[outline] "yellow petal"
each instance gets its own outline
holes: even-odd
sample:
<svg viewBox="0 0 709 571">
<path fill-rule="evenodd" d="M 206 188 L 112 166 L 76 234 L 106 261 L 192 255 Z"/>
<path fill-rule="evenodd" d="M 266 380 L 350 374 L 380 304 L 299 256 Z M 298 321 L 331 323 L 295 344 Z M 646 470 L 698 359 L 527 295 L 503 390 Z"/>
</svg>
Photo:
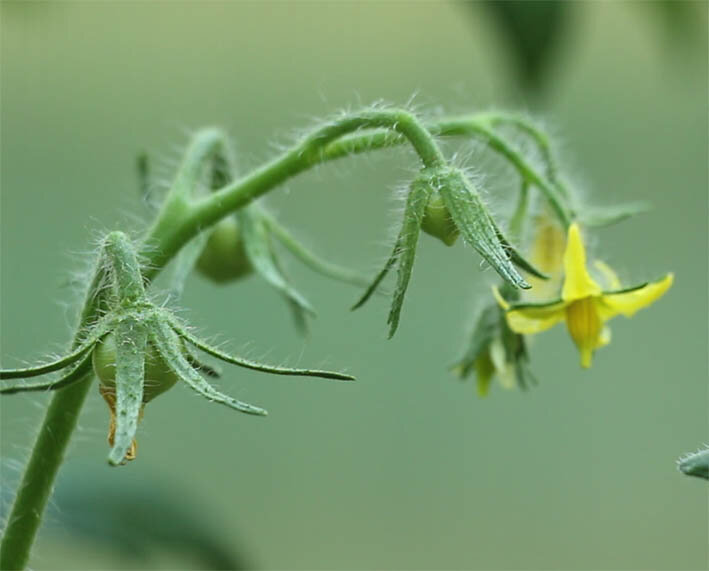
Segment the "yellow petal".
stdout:
<svg viewBox="0 0 709 571">
<path fill-rule="evenodd" d="M 572 301 L 591 296 L 596 296 L 601 293 L 601 289 L 597 283 L 592 279 L 587 270 L 586 265 L 586 254 L 579 227 L 577 223 L 573 223 L 569 228 L 567 245 L 564 257 L 565 280 L 562 290 L 562 299 L 565 301 Z"/>
<path fill-rule="evenodd" d="M 543 279 L 530 275 L 524 276 L 533 288 L 523 291 L 523 298 L 532 301 L 538 301 L 557 298 L 563 275 L 563 261 L 566 242 L 566 233 L 561 226 L 547 215 L 541 215 L 535 221 L 535 229 L 533 241 L 530 251 L 530 260 L 534 266 L 549 276 L 549 279 Z"/>
<path fill-rule="evenodd" d="M 594 264 L 596 268 L 600 271 L 604 278 L 607 283 L 607 289 L 616 290 L 621 289 L 622 287 L 621 283 L 616 273 L 609 265 L 604 262 L 600 260 L 595 260 Z"/>
<path fill-rule="evenodd" d="M 651 304 L 661 297 L 672 285 L 674 277 L 672 272 L 657 282 L 650 283 L 641 288 L 626 292 L 606 294 L 600 298 L 599 308 L 603 319 L 606 320 L 616 315 L 621 314 L 627 317 L 631 317 L 639 310 Z"/>
<path fill-rule="evenodd" d="M 557 323 L 565 319 L 565 308 L 566 304 L 562 301 L 557 302 L 541 306 L 524 306 L 507 311 L 506 316 L 509 327 L 517 333 L 524 334 L 532 334 L 541 332 L 547 330 Z"/>
<path fill-rule="evenodd" d="M 569 332 L 580 353 L 582 367 L 587 368 L 591 366 L 593 351 L 602 344 L 601 333 L 603 326 L 601 317 L 597 308 L 597 302 L 593 297 L 588 297 L 583 299 L 574 301 L 566 307 L 566 321 Z"/>
<path fill-rule="evenodd" d="M 566 240 L 566 236 L 561 226 L 553 220 L 546 218 L 542 218 L 537 220 L 533 242 L 530 253 L 530 260 L 538 269 L 547 274 L 553 274 L 562 269 L 563 258 L 565 249 Z"/>
</svg>

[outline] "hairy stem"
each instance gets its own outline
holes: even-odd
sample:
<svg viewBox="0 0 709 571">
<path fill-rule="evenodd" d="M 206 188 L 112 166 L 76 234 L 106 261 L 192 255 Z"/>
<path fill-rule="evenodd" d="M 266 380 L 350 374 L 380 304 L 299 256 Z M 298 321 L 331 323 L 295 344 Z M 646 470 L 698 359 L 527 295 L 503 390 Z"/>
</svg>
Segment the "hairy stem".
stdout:
<svg viewBox="0 0 709 571">
<path fill-rule="evenodd" d="M 198 233 L 292 177 L 316 165 L 331 159 L 324 150 L 328 144 L 341 137 L 363 129 L 386 129 L 397 134 L 402 143 L 408 141 L 419 157 L 424 167 L 436 167 L 444 165 L 446 161 L 430 132 L 409 112 L 402 110 L 371 110 L 351 115 L 345 115 L 318 128 L 290 150 L 240 179 L 190 205 L 173 204 L 173 210 L 166 208 L 161 213 L 145 239 L 141 254 L 147 261 L 145 275 L 146 279 L 152 279 L 183 245 Z"/>
<path fill-rule="evenodd" d="M 218 130 L 209 130 L 197 134 L 187 151 L 186 157 L 155 221 L 144 239 L 140 254 L 143 265 L 143 277 L 149 280 L 155 277 L 189 240 L 199 232 L 295 175 L 327 159 L 321 149 L 340 136 L 362 129 L 387 128 L 409 141 L 425 166 L 440 166 L 446 161 L 428 130 L 411 113 L 401 110 L 373 110 L 346 116 L 322 126 L 289 151 L 243 178 L 198 201 L 190 201 L 205 162 L 222 149 L 224 138 Z M 50 403 L 10 513 L 0 549 L 0 569 L 22 569 L 26 566 L 31 548 L 56 476 L 92 380 L 90 375 L 85 379 L 57 392 Z M 101 310 L 101 288 L 105 280 L 104 256 L 102 252 L 93 276 L 74 339 L 73 347 L 78 346 L 86 326 L 96 320 Z M 135 294 L 134 284 L 125 283 L 130 295 Z M 119 236 L 114 236 L 111 246 L 120 246 Z"/>
<path fill-rule="evenodd" d="M 190 145 L 173 184 L 153 224 L 144 237 L 140 250 L 143 279 L 152 280 L 192 237 L 294 176 L 318 164 L 346 156 L 409 143 L 425 168 L 445 165 L 445 160 L 433 136 L 474 136 L 483 138 L 491 148 L 509 160 L 524 180 L 540 189 L 556 214 L 566 226 L 571 222 L 572 215 L 564 194 L 537 172 L 520 154 L 492 131 L 485 117 L 472 116 L 441 121 L 425 126 L 409 111 L 395 109 L 375 110 L 344 115 L 316 129 L 293 148 L 244 177 L 205 197 L 195 197 L 195 191 L 206 164 L 224 149 L 225 137 L 219 130 L 210 129 L 197 133 Z M 12 508 L 0 548 L 0 569 L 24 569 L 56 475 L 91 383 L 92 374 L 85 379 L 57 392 L 50 403 Z M 106 281 L 105 256 L 98 261 L 80 317 L 73 343 L 74 349 L 79 345 L 86 327 L 97 319 L 104 308 L 102 289 Z M 137 282 L 125 283 L 129 297 L 140 293 Z"/>
<path fill-rule="evenodd" d="M 456 118 L 445 119 L 427 124 L 429 132 L 438 136 L 450 137 L 454 136 L 477 137 L 483 139 L 492 150 L 500 154 L 510 162 L 524 180 L 538 188 L 543 194 L 557 217 L 567 227 L 574 218 L 567 197 L 568 191 L 559 183 L 557 178 L 552 181 L 548 178 L 552 173 L 556 176 L 556 170 L 552 163 L 547 162 L 547 176 L 541 175 L 525 157 L 494 132 L 489 126 L 494 123 L 487 113 Z M 327 161 L 380 149 L 398 146 L 406 142 L 399 134 L 388 131 L 377 132 L 343 137 L 327 146 L 322 153 L 322 160 Z M 520 124 L 529 127 L 530 132 L 538 132 L 520 119 Z M 550 157 L 542 151 L 545 161 L 551 161 Z"/>
</svg>

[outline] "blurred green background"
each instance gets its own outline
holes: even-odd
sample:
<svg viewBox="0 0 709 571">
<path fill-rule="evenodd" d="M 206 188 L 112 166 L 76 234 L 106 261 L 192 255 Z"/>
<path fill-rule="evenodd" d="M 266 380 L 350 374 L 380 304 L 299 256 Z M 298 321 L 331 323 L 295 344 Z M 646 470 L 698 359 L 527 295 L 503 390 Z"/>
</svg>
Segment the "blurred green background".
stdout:
<svg viewBox="0 0 709 571">
<path fill-rule="evenodd" d="M 707 48 L 706 3 L 682 4 L 684 16 L 668 25 L 659 3 L 572 3 L 541 80 L 520 80 L 519 63 L 492 10 L 485 6 L 432 2 L 145 2 L 2 3 L 2 263 L 1 354 L 7 367 L 62 349 L 70 336 L 76 295 L 63 284 L 86 260 L 102 230 L 139 227 L 145 212 L 136 195 L 135 156 L 147 149 L 167 180 L 190 131 L 204 125 L 222 125 L 234 136 L 242 169 L 257 166 L 319 116 L 379 99 L 416 105 L 453 112 L 497 108 L 530 110 L 548 125 L 564 155 L 566 171 L 596 204 L 649 199 L 655 210 L 595 235 L 594 251 L 635 281 L 674 270 L 677 284 L 659 304 L 629 320 L 615 321 L 613 344 L 598 353 L 591 371 L 583 371 L 566 332 L 561 327 L 535 339 L 532 365 L 542 384 L 527 393 L 494 389 L 488 399 L 477 399 L 473 382 L 460 383 L 446 371 L 464 343 L 472 314 L 492 277 L 472 251 L 424 237 L 397 338 L 386 342 L 386 297 L 351 314 L 358 290 L 321 279 L 295 263 L 288 270 L 320 311 L 307 341 L 297 337 L 282 299 L 256 278 L 224 288 L 191 277 L 182 303 L 187 319 L 249 355 L 292 364 L 344 367 L 358 376 L 357 384 L 275 378 L 230 368 L 220 385 L 230 394 L 268 408 L 269 419 L 255 419 L 209 404 L 181 386 L 150 405 L 139 432 L 139 459 L 120 470 L 106 466 L 108 410 L 95 390 L 87 401 L 31 564 L 33 569 L 194 568 L 207 565 L 176 539 L 143 549 L 124 537 L 131 514 L 111 532 L 116 504 L 158 530 L 177 521 L 204 531 L 247 567 L 293 569 L 397 568 L 542 569 L 698 569 L 707 567 L 707 486 L 675 471 L 676 457 L 707 442 Z M 414 163 L 407 152 L 389 151 L 323 167 L 268 195 L 267 203 L 287 225 L 325 256 L 371 273 L 378 269 L 396 226 L 394 188 L 409 178 Z M 2 502 L 4 515 L 49 397 L 33 395 L 2 398 Z M 93 531 L 105 524 L 108 542 L 72 533 L 70 501 L 83 490 Z M 513 187 L 497 164 L 470 148 L 468 165 L 491 165 L 490 200 L 500 209 Z M 152 520 L 141 511 L 153 499 L 178 510 Z"/>
</svg>

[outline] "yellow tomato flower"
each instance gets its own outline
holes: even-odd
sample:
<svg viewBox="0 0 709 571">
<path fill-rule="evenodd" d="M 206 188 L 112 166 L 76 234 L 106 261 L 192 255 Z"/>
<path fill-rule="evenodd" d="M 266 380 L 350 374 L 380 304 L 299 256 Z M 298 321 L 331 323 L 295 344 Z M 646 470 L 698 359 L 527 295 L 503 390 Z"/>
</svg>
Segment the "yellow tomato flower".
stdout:
<svg viewBox="0 0 709 571">
<path fill-rule="evenodd" d="M 660 280 L 631 288 L 621 289 L 619 279 L 608 266 L 600 262 L 595 265 L 605 275 L 613 289 L 605 291 L 591 278 L 586 266 L 586 254 L 579 227 L 574 222 L 570 227 L 563 261 L 565 276 L 560 299 L 542 304 L 510 304 L 494 291 L 499 303 L 506 311 L 507 322 L 512 330 L 521 334 L 541 333 L 559 322 L 565 321 L 571 337 L 579 350 L 581 365 L 586 368 L 591 366 L 593 352 L 610 341 L 610 330 L 604 326 L 605 322 L 617 315 L 632 316 L 639 310 L 651 304 L 662 296 L 673 284 L 673 274 L 668 274 Z"/>
</svg>

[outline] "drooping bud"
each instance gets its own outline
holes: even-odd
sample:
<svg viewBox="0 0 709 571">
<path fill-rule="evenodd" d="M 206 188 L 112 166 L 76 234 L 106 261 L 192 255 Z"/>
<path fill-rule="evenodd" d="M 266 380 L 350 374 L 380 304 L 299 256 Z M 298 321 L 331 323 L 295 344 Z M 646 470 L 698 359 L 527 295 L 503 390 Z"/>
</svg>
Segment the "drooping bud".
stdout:
<svg viewBox="0 0 709 571">
<path fill-rule="evenodd" d="M 237 280 L 251 273 L 253 268 L 247 255 L 240 227 L 234 216 L 229 216 L 218 223 L 209 235 L 205 246 L 197 260 L 196 267 L 201 274 L 217 283 L 224 283 Z"/>
<path fill-rule="evenodd" d="M 482 201 L 476 188 L 462 170 L 447 167 L 440 169 L 428 169 L 421 175 L 428 175 L 431 184 L 438 192 L 454 224 L 467 243 L 474 248 L 495 270 L 505 281 L 518 288 L 529 289 L 529 285 L 514 266 L 519 266 L 528 271 L 535 269 L 510 245 Z M 539 271 L 534 273 L 543 276 Z"/>
<path fill-rule="evenodd" d="M 453 365 L 452 370 L 462 379 L 467 378 L 474 371 L 476 376 L 478 393 L 481 397 L 488 394 L 493 377 L 497 377 L 500 385 L 507 389 L 517 386 L 521 389 L 526 389 L 529 383 L 537 383 L 529 369 L 529 358 L 524 337 L 510 330 L 505 319 L 504 312 L 500 307 L 491 304 L 485 307 L 477 317 L 469 339 L 467 349 L 458 362 Z"/>
<path fill-rule="evenodd" d="M 421 227 L 424 232 L 439 239 L 447 246 L 452 246 L 456 241 L 460 233 L 442 199 L 440 195 L 436 192 L 430 198 L 425 210 Z"/>
<path fill-rule="evenodd" d="M 178 380 L 178 376 L 172 371 L 153 347 L 148 343 L 145 354 L 144 377 L 145 383 L 142 401 L 145 404 L 171 388 Z M 115 386 L 117 351 L 115 334 L 111 333 L 101 340 L 94 349 L 92 356 L 93 369 L 99 381 L 102 394 L 107 393 L 115 393 Z"/>
<path fill-rule="evenodd" d="M 397 281 L 389 314 L 389 337 L 393 336 L 398 326 L 402 306 L 412 271 L 419 236 L 427 210 L 434 196 L 439 196 L 446 213 L 455 229 L 462 234 L 465 241 L 476 249 L 511 286 L 525 289 L 530 287 L 517 270 L 514 265 L 541 277 L 545 277 L 522 257 L 510 244 L 483 204 L 477 192 L 461 170 L 447 167 L 423 168 L 417 177 L 412 181 L 407 198 L 401 228 L 391 254 L 385 265 L 353 308 L 358 308 L 368 300 L 391 269 L 397 265 Z"/>
</svg>

